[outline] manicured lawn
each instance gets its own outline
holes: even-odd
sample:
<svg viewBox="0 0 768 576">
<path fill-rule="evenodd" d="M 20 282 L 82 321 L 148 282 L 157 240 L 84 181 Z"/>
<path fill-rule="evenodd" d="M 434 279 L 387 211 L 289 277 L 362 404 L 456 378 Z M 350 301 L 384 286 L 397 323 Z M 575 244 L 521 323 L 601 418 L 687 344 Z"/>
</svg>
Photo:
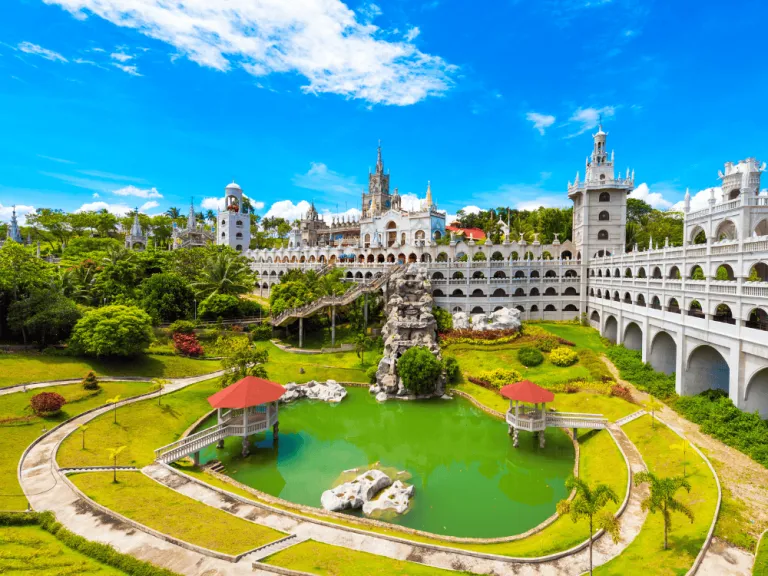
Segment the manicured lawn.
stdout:
<svg viewBox="0 0 768 576">
<path fill-rule="evenodd" d="M 323 329 L 319 328 L 310 332 L 305 332 L 303 343 L 303 348 L 308 349 L 319 349 L 324 347 L 331 348 L 331 338 L 330 329 Z M 345 343 L 350 343 L 354 342 L 357 332 L 353 330 L 349 324 L 337 324 L 336 329 L 335 346 Z M 298 347 L 298 334 L 295 328 L 292 332 L 280 340 L 282 342 L 291 346 Z"/>
<path fill-rule="evenodd" d="M 78 552 L 67 547 L 48 532 L 37 526 L 7 526 L 0 529 L 0 574 L 47 576 L 78 575 L 82 574 L 103 576 L 124 575 L 124 572 L 102 564 Z"/>
<path fill-rule="evenodd" d="M 270 342 L 261 342 L 254 344 L 259 348 L 268 350 L 269 360 L 266 367 L 269 379 L 284 384 L 291 382 L 303 383 L 312 380 L 324 380 L 333 379 L 339 381 L 367 382 L 365 372 L 378 357 L 375 352 L 366 352 L 365 357 L 366 363 L 362 365 L 355 352 L 347 352 L 316 354 L 299 354 L 283 351 Z M 304 374 L 300 373 L 300 369 L 304 369 Z"/>
<path fill-rule="evenodd" d="M 58 451 L 57 460 L 61 467 L 86 466 L 97 466 L 109 464 L 107 448 L 126 446 L 117 464 L 141 467 L 154 461 L 154 450 L 177 440 L 184 431 L 205 413 L 212 409 L 206 399 L 219 390 L 219 378 L 202 382 L 163 396 L 159 406 L 157 399 L 150 399 L 117 408 L 117 424 L 111 411 L 92 420 L 86 433 L 86 449 L 82 449 L 80 436 L 76 433 L 65 440 Z"/>
<path fill-rule="evenodd" d="M 309 540 L 276 553 L 263 561 L 268 564 L 323 576 L 439 576 L 462 573 L 453 571 L 439 569 L 411 562 L 396 560 L 368 553 L 330 545 Z"/>
<path fill-rule="evenodd" d="M 116 512 L 161 532 L 202 547 L 232 555 L 239 554 L 269 542 L 284 537 L 283 533 L 245 520 L 182 495 L 137 472 L 118 473 L 118 482 L 113 484 L 111 473 L 96 473 L 76 474 L 69 477 L 73 483 L 96 502 Z"/>
<path fill-rule="evenodd" d="M 755 562 L 753 568 L 752 576 L 768 576 L 768 537 L 764 533 L 756 551 Z"/>
<path fill-rule="evenodd" d="M 106 400 L 119 394 L 123 398 L 140 395 L 150 390 L 152 383 L 142 382 L 101 382 L 101 391 L 91 392 L 83 390 L 80 384 L 76 384 L 36 389 L 27 393 L 21 392 L 0 396 L 0 510 L 24 510 L 27 506 L 27 501 L 17 481 L 16 470 L 20 458 L 23 452 L 42 432 L 43 425 L 49 430 L 59 423 L 94 407 L 102 406 Z M 62 395 L 68 400 L 59 415 L 43 418 L 34 415 L 29 405 L 29 399 L 34 395 L 44 391 L 52 391 Z"/>
<path fill-rule="evenodd" d="M 574 324 L 546 323 L 536 323 L 535 325 L 540 327 L 558 336 L 574 343 L 578 348 L 588 348 L 600 353 L 606 349 L 605 345 L 602 343 L 599 331 L 591 327 L 586 327 Z"/>
<path fill-rule="evenodd" d="M 717 500 L 717 491 L 715 481 L 707 465 L 696 452 L 689 448 L 686 452 L 686 475 L 692 487 L 690 494 L 681 489 L 675 496 L 694 512 L 694 523 L 680 513 L 672 512 L 672 527 L 669 533 L 669 550 L 663 551 L 663 521 L 660 513 L 649 514 L 639 534 L 621 555 L 594 571 L 597 575 L 651 574 L 660 576 L 685 574 L 693 563 L 703 543 L 712 521 Z M 682 439 L 665 426 L 658 424 L 652 429 L 650 416 L 645 416 L 624 426 L 624 431 L 638 449 L 650 470 L 660 476 L 682 475 L 683 471 Z"/>
<path fill-rule="evenodd" d="M 197 360 L 179 356 L 144 355 L 133 359 L 113 360 L 103 360 L 31 353 L 32 354 L 0 354 L 0 388 L 17 384 L 43 381 L 82 378 L 92 369 L 97 375 L 110 376 L 132 376 L 172 378 L 200 375 L 221 369 L 220 361 L 204 360 Z"/>
</svg>

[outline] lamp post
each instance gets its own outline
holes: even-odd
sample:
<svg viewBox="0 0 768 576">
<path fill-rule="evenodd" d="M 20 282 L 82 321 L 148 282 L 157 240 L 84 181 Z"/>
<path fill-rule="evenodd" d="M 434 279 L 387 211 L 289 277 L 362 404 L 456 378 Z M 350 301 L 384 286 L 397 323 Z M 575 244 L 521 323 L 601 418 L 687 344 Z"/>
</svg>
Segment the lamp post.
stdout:
<svg viewBox="0 0 768 576">
<path fill-rule="evenodd" d="M 197 316 L 197 303 L 196 298 L 193 299 L 194 303 L 194 319 L 196 322 Z"/>
</svg>

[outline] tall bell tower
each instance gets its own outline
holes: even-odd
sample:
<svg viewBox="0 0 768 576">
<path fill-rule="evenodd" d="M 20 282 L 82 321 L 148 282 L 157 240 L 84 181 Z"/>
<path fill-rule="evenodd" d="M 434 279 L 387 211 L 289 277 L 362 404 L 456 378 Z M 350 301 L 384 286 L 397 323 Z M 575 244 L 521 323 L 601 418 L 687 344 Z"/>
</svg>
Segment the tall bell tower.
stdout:
<svg viewBox="0 0 768 576">
<path fill-rule="evenodd" d="M 367 217 L 373 217 L 389 210 L 391 206 L 390 183 L 390 175 L 384 171 L 380 141 L 377 150 L 377 160 L 375 172 L 369 174 L 369 181 L 367 193 L 363 193 L 362 202 L 362 209 Z M 370 212 L 373 205 L 375 214 Z"/>
</svg>

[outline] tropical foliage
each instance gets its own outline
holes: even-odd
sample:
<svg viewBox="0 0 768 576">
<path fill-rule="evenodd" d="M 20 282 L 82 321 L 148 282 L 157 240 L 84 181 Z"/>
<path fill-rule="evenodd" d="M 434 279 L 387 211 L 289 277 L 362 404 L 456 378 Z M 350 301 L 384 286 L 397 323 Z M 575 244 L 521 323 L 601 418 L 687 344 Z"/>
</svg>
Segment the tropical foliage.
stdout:
<svg viewBox="0 0 768 576">
<path fill-rule="evenodd" d="M 151 320 L 148 314 L 139 308 L 132 306 L 114 305 L 95 309 L 88 312 L 78 321 L 73 330 L 70 345 L 75 352 L 81 354 L 100 357 L 109 356 L 134 356 L 144 351 L 152 339 Z"/>
<path fill-rule="evenodd" d="M 671 513 L 676 512 L 684 514 L 693 522 L 694 514 L 687 506 L 675 498 L 675 494 L 679 489 L 684 489 L 690 492 L 691 488 L 690 482 L 682 476 L 662 478 L 649 471 L 635 473 L 634 481 L 638 485 L 648 483 L 650 487 L 649 496 L 645 498 L 641 504 L 643 510 L 653 513 L 661 512 L 663 518 L 664 532 L 663 549 L 668 549 L 668 532 L 671 527 L 672 519 Z"/>
<path fill-rule="evenodd" d="M 415 346 L 405 351 L 397 361 L 397 370 L 407 390 L 415 394 L 424 394 L 432 392 L 442 371 L 442 364 L 427 347 Z"/>
<path fill-rule="evenodd" d="M 264 365 L 268 360 L 268 351 L 265 349 L 260 350 L 252 346 L 247 338 L 231 339 L 230 350 L 230 354 L 222 360 L 222 367 L 225 372 L 221 377 L 221 386 L 225 387 L 238 381 L 247 376 L 255 376 L 263 378 L 267 378 L 267 372 Z"/>
</svg>

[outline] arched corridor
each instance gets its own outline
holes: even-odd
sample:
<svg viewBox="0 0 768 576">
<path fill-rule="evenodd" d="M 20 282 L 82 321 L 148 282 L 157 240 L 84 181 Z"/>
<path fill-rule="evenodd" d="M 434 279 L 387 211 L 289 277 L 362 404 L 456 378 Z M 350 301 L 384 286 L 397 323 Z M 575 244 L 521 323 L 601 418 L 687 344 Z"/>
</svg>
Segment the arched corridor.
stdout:
<svg viewBox="0 0 768 576">
<path fill-rule="evenodd" d="M 763 419 L 768 419 L 768 368 L 763 368 L 753 375 L 749 381 L 746 389 L 743 410 L 747 412 L 753 412 L 757 411 Z"/>
<path fill-rule="evenodd" d="M 671 374 L 675 372 L 675 366 L 677 351 L 677 346 L 675 340 L 666 332 L 661 331 L 655 336 L 651 344 L 649 359 L 650 363 L 655 370 L 662 372 L 666 374 Z"/>
<path fill-rule="evenodd" d="M 635 323 L 631 321 L 626 328 L 623 343 L 626 348 L 632 350 L 642 350 L 643 333 L 641 328 Z"/>
<path fill-rule="evenodd" d="M 730 370 L 729 365 L 721 353 L 711 346 L 707 345 L 701 345 L 693 350 L 688 359 L 684 378 L 682 391 L 684 395 L 695 395 L 710 389 L 718 389 L 729 393 Z"/>
<path fill-rule="evenodd" d="M 616 344 L 618 332 L 618 325 L 617 321 L 615 317 L 611 315 L 606 320 L 603 335 L 605 338 Z"/>
</svg>

